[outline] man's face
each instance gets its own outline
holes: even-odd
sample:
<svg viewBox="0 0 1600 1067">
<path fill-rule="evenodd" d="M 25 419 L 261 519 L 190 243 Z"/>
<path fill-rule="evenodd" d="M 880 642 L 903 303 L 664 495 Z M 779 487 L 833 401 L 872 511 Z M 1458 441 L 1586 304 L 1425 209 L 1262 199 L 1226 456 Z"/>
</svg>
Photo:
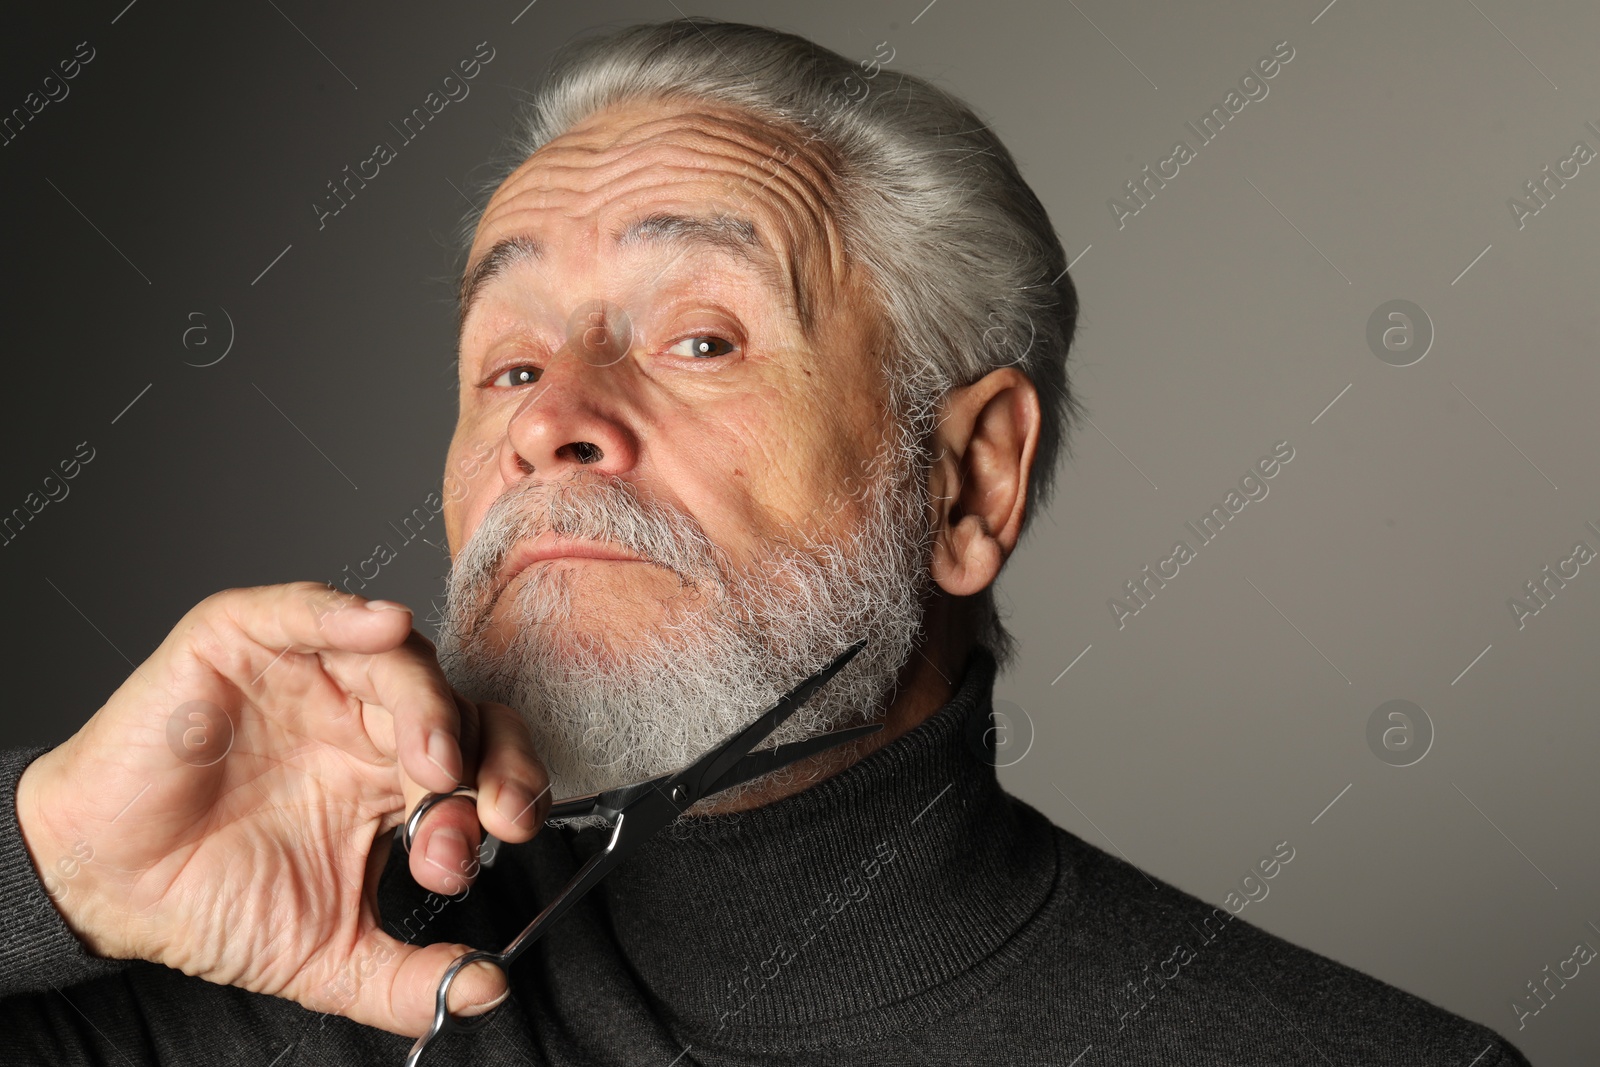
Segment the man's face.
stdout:
<svg viewBox="0 0 1600 1067">
<path fill-rule="evenodd" d="M 845 261 L 829 206 L 832 176 L 814 150 L 747 116 L 694 103 L 631 103 L 603 111 L 540 149 L 501 186 L 483 214 L 469 258 L 460 347 L 460 415 L 448 462 L 445 519 L 454 565 L 440 658 L 464 692 L 521 708 L 544 747 L 559 792 L 659 771 L 659 764 L 694 756 L 860 635 L 874 642 L 829 688 L 837 697 L 810 721 L 812 729 L 863 714 L 907 656 L 920 614 L 925 507 L 903 435 L 890 415 L 877 315 L 858 274 Z"/>
</svg>

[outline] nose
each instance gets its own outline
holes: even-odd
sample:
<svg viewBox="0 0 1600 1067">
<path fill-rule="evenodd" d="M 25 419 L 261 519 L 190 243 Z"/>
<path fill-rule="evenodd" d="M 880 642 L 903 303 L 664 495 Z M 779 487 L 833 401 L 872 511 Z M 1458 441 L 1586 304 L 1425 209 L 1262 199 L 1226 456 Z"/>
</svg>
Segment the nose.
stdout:
<svg viewBox="0 0 1600 1067">
<path fill-rule="evenodd" d="M 575 468 L 585 467 L 599 474 L 622 475 L 636 467 L 639 438 L 629 425 L 621 389 L 629 359 L 596 360 L 590 352 L 568 344 L 551 357 L 510 418 L 501 455 L 501 473 L 508 486 L 537 471 L 543 480 L 555 479 Z"/>
</svg>

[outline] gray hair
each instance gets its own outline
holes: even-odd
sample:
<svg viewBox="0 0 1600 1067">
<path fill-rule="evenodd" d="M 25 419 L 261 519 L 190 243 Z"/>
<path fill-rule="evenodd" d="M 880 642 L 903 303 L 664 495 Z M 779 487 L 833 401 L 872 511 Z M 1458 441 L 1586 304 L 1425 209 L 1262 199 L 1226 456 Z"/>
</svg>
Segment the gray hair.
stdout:
<svg viewBox="0 0 1600 1067">
<path fill-rule="evenodd" d="M 824 148 L 835 171 L 840 201 L 831 205 L 847 255 L 863 268 L 887 329 L 890 405 L 924 462 L 942 396 L 1003 366 L 1017 365 L 1039 392 L 1041 434 L 1029 479 L 1024 532 L 1050 500 L 1057 465 L 1081 406 L 1069 385 L 1066 363 L 1079 307 L 1060 241 L 1042 204 L 1023 179 L 1008 149 L 967 104 L 924 79 L 853 61 L 802 37 L 763 27 L 698 18 L 633 26 L 570 43 L 558 53 L 544 84 L 534 92 L 499 179 L 552 139 L 610 105 L 630 99 L 695 99 L 761 116 Z M 976 638 L 1004 669 L 1015 655 L 1016 641 L 1001 622 L 992 585 L 973 597 L 979 621 Z"/>
</svg>

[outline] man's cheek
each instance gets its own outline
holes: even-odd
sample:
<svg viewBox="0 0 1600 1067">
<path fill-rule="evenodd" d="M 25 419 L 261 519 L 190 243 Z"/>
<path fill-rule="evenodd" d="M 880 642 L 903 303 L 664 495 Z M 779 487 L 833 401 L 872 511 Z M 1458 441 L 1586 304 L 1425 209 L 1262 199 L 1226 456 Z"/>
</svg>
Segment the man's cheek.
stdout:
<svg viewBox="0 0 1600 1067">
<path fill-rule="evenodd" d="M 472 456 L 480 465 L 488 463 L 497 455 L 497 442 L 487 438 L 478 441 L 473 450 Z"/>
<path fill-rule="evenodd" d="M 476 486 L 459 508 L 460 529 L 456 531 L 457 544 L 465 544 L 477 532 L 488 512 L 499 497 L 498 491 L 491 485 L 485 483 Z"/>
<path fill-rule="evenodd" d="M 483 437 L 477 441 L 470 450 L 461 456 L 454 466 L 455 473 L 459 478 L 469 481 L 475 478 L 481 470 L 495 458 L 497 451 L 496 442 Z"/>
<path fill-rule="evenodd" d="M 447 506 L 458 504 L 471 493 L 471 483 L 468 478 L 449 474 L 444 481 L 442 496 Z"/>
<path fill-rule="evenodd" d="M 442 487 L 441 494 L 445 509 L 447 528 L 454 529 L 453 522 L 462 518 L 462 504 L 475 496 L 479 486 L 493 480 L 498 449 L 495 440 L 480 438 L 470 448 L 452 447 L 450 460 Z M 487 511 L 487 502 L 481 510 Z"/>
<path fill-rule="evenodd" d="M 477 528 L 493 499 L 487 485 L 480 486 L 463 477 L 448 477 L 445 482 L 441 495 L 446 536 L 454 549 L 459 550 Z"/>
</svg>

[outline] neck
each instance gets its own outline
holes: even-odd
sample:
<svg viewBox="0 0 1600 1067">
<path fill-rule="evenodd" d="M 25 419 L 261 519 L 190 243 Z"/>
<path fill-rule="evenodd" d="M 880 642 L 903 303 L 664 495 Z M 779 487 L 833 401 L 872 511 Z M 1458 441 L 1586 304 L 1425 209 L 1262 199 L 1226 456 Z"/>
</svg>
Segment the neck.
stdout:
<svg viewBox="0 0 1600 1067">
<path fill-rule="evenodd" d="M 936 591 L 930 600 L 924 618 L 924 638 L 901 669 L 889 704 L 876 719 L 884 728 L 870 736 L 792 765 L 788 772 L 720 802 L 714 801 L 696 810 L 703 814 L 723 814 L 753 810 L 797 793 L 835 775 L 918 726 L 954 697 L 963 668 L 975 644 L 964 604 Z"/>
<path fill-rule="evenodd" d="M 666 1015 L 715 1044 L 801 1052 L 820 1036 L 871 1040 L 875 1029 L 934 1020 L 971 1004 L 1008 962 L 1036 950 L 1043 924 L 1029 921 L 1055 895 L 1057 856 L 1050 824 L 1002 793 L 984 747 L 994 669 L 992 657 L 978 650 L 956 675 L 953 698 L 910 732 L 817 787 L 755 811 L 680 820 L 651 840 L 600 884 L 609 926 L 632 974 Z M 578 863 L 605 845 L 606 831 L 598 827 L 564 834 Z"/>
</svg>

